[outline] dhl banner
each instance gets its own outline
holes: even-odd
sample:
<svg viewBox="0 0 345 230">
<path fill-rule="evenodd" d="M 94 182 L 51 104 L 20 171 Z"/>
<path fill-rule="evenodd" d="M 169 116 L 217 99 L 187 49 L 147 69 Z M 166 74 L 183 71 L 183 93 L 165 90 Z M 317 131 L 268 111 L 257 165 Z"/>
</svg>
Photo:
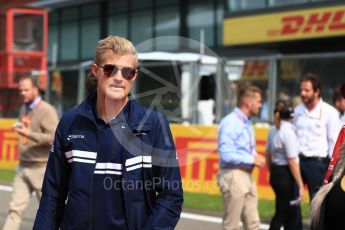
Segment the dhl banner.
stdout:
<svg viewBox="0 0 345 230">
<path fill-rule="evenodd" d="M 345 35 L 345 5 L 340 6 L 324 7 L 303 10 L 287 11 L 283 12 L 243 17 L 230 18 L 224 19 L 223 26 L 223 35 L 224 45 L 238 45 L 269 42 L 295 40 L 313 38 L 329 37 Z"/>
<path fill-rule="evenodd" d="M 268 77 L 268 73 L 269 63 L 267 60 L 247 60 L 244 65 L 242 73 L 242 77 L 241 80 L 260 80 L 267 81 Z"/>
<path fill-rule="evenodd" d="M 219 194 L 219 189 L 216 180 L 219 164 L 218 160 L 217 143 L 217 126 L 186 126 L 178 124 L 172 124 L 171 127 L 175 141 L 183 180 L 183 186 L 185 191 L 213 194 Z M 0 122 L 0 144 L 1 148 L 0 157 L 0 168 L 13 169 L 18 164 L 17 135 L 12 131 L 11 126 L 17 121 L 12 119 L 2 119 Z M 266 167 L 254 170 L 254 176 L 258 185 L 259 197 L 266 199 L 273 199 L 273 193 L 268 182 L 268 172 Z M 260 154 L 264 154 L 268 128 L 255 127 L 257 146 L 257 150 Z"/>
<path fill-rule="evenodd" d="M 174 137 L 178 155 L 183 183 L 184 191 L 213 194 L 220 194 L 216 179 L 219 166 L 217 147 L 217 126 L 186 126 L 178 124 L 171 124 L 172 133 Z M 0 168 L 14 169 L 18 162 L 17 140 L 17 136 L 11 127 L 17 120 L 12 119 L 0 119 Z M 274 195 L 268 181 L 268 172 L 266 167 L 254 170 L 254 177 L 258 185 L 259 197 L 265 199 L 273 199 Z M 265 148 L 268 131 L 268 127 L 255 127 L 256 140 L 257 144 L 257 152 L 261 154 L 265 154 Z"/>
</svg>

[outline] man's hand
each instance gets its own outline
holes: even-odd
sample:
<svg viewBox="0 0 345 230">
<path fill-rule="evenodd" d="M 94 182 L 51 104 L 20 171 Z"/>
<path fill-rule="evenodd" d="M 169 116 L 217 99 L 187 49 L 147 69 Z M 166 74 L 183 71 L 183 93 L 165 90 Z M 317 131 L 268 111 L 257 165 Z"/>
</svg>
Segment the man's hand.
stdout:
<svg viewBox="0 0 345 230">
<path fill-rule="evenodd" d="M 254 159 L 254 165 L 258 167 L 260 167 L 264 166 L 265 162 L 265 157 L 259 154 L 255 154 Z"/>
<path fill-rule="evenodd" d="M 305 197 L 304 196 L 304 188 L 305 187 L 301 186 L 299 188 L 299 197 L 300 201 L 303 201 Z"/>
<path fill-rule="evenodd" d="M 16 125 L 18 126 L 14 126 L 13 129 L 20 135 L 25 137 L 28 136 L 29 131 L 28 127 L 27 129 L 24 125 Z"/>
</svg>

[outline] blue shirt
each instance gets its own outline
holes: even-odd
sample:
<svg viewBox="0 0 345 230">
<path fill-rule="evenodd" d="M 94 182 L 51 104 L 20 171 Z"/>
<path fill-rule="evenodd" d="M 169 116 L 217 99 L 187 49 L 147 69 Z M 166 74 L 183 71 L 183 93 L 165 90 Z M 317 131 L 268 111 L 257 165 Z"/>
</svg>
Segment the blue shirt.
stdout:
<svg viewBox="0 0 345 230">
<path fill-rule="evenodd" d="M 241 110 L 237 107 L 230 114 L 223 118 L 219 126 L 218 135 L 218 150 L 220 157 L 220 167 L 223 168 L 246 167 L 250 168 L 253 167 L 254 161 L 254 155 L 256 146 L 255 141 L 254 129 L 252 123 Z"/>
<path fill-rule="evenodd" d="M 28 112 L 32 110 L 40 103 L 41 99 L 40 95 L 39 97 L 36 98 L 32 103 L 25 106 L 26 107 L 26 111 Z"/>
</svg>

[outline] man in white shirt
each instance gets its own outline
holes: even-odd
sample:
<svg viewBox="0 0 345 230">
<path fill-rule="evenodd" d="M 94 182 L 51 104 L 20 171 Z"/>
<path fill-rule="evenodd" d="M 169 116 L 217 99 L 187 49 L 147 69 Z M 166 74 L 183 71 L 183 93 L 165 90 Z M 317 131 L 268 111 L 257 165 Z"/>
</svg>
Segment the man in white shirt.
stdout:
<svg viewBox="0 0 345 230">
<path fill-rule="evenodd" d="M 295 116 L 293 121 L 297 131 L 297 134 L 300 146 L 300 164 L 303 180 L 308 186 L 310 198 L 312 198 L 322 184 L 323 179 L 327 169 L 339 131 L 341 127 L 341 123 L 336 109 L 327 103 L 323 101 L 320 95 L 321 89 L 321 85 L 319 77 L 311 73 L 307 73 L 302 78 L 300 84 L 300 93 L 303 103 L 295 108 Z"/>
</svg>

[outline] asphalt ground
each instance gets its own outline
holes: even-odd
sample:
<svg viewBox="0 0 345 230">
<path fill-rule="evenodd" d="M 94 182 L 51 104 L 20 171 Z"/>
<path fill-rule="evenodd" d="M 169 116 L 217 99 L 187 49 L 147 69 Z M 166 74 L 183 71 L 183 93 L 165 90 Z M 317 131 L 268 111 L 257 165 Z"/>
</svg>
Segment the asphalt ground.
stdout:
<svg viewBox="0 0 345 230">
<path fill-rule="evenodd" d="M 186 229 L 191 230 L 195 229 L 196 230 L 210 230 L 208 229 L 217 230 L 221 229 L 220 223 L 215 223 L 213 222 L 190 219 L 195 216 L 189 217 L 187 214 L 187 218 L 181 218 L 178 224 L 175 229 L 178 230 L 182 230 Z M 24 214 L 24 217 L 21 225 L 20 230 L 32 230 L 34 220 L 38 206 L 38 202 L 35 196 L 32 196 L 29 204 Z M 11 192 L 7 191 L 0 190 L 0 229 L 2 229 L 8 210 L 9 203 L 11 196 Z M 215 219 L 216 221 L 219 219 Z"/>
<path fill-rule="evenodd" d="M 210 214 L 203 212 L 199 212 L 195 210 L 183 210 L 180 220 L 175 229 L 178 230 L 183 230 L 187 229 L 190 230 L 210 230 L 208 229 L 217 230 L 221 230 L 221 216 L 218 214 Z M 32 196 L 29 204 L 24 214 L 20 230 L 31 230 L 33 225 L 34 220 L 38 206 L 38 202 L 36 196 Z M 0 228 L 2 228 L 4 222 L 8 211 L 8 207 L 11 196 L 11 186 L 4 186 L 0 185 Z M 267 230 L 269 226 L 264 220 L 260 227 L 260 230 Z M 307 221 L 305 225 L 308 225 Z"/>
</svg>

